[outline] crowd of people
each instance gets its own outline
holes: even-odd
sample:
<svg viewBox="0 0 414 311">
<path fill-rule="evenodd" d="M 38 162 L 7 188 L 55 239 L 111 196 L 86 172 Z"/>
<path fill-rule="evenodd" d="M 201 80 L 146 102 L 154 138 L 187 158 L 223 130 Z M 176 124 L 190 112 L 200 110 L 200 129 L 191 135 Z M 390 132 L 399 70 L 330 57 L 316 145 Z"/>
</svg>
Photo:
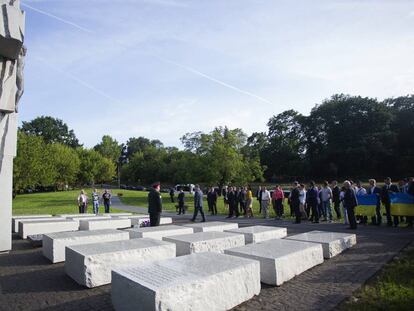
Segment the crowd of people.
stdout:
<svg viewBox="0 0 414 311">
<path fill-rule="evenodd" d="M 254 194 L 250 186 L 242 187 L 226 186 L 219 192 L 217 188 L 209 187 L 206 194 L 208 209 L 211 215 L 217 215 L 217 201 L 222 195 L 225 208 L 229 212 L 226 218 L 249 217 L 254 217 L 253 208 L 253 199 L 256 198 L 259 204 L 259 213 L 264 218 L 269 218 L 269 208 L 273 208 L 276 216 L 276 220 L 283 219 L 286 215 L 284 202 L 287 198 L 289 208 L 288 215 L 293 216 L 297 224 L 304 220 L 317 223 L 321 221 L 332 222 L 335 214 L 337 219 L 342 219 L 345 224 L 349 225 L 349 229 L 357 229 L 357 216 L 354 209 L 358 206 L 358 196 L 371 194 L 376 195 L 376 202 L 375 215 L 372 219 L 372 224 L 381 225 L 383 218 L 382 214 L 384 209 L 388 226 L 397 226 L 403 217 L 391 215 L 391 203 L 390 194 L 402 192 L 414 195 L 414 178 L 403 179 L 397 184 L 392 183 L 391 178 L 387 177 L 382 187 L 378 186 L 375 179 L 369 179 L 369 186 L 365 188 L 360 181 L 354 182 L 346 179 L 341 186 L 337 181 L 326 182 L 318 186 L 313 180 L 306 185 L 295 181 L 290 189 L 286 191 L 279 185 L 270 190 L 265 186 L 260 186 Z M 162 203 L 159 183 L 155 183 L 149 194 L 149 213 L 158 214 L 150 224 L 159 225 L 159 219 L 162 208 Z M 203 207 L 203 193 L 197 184 L 194 190 L 194 213 L 191 220 L 195 221 L 199 212 L 204 223 L 206 219 Z M 178 195 L 178 203 L 177 208 L 178 214 L 185 214 L 186 209 L 185 200 L 185 194 L 182 189 Z M 408 216 L 404 219 L 409 226 L 413 226 L 413 217 Z M 171 201 L 174 202 L 174 193 L 170 192 Z M 366 217 L 362 217 L 359 222 L 367 222 Z"/>
</svg>

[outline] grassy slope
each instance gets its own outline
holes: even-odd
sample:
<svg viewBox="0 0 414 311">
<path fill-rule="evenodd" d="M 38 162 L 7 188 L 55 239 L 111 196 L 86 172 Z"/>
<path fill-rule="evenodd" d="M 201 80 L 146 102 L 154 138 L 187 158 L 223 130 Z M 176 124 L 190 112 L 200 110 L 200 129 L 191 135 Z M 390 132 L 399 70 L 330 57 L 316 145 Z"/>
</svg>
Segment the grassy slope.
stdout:
<svg viewBox="0 0 414 311">
<path fill-rule="evenodd" d="M 38 193 L 19 195 L 13 200 L 13 215 L 38 214 L 49 214 L 78 213 L 77 198 L 79 194 L 78 190 L 73 191 L 52 192 L 42 193 Z M 92 213 L 92 205 L 88 204 L 88 212 Z M 100 212 L 104 212 L 102 204 L 100 207 Z M 120 210 L 111 209 L 112 213 Z M 88 192 L 89 196 L 92 192 Z"/>
<path fill-rule="evenodd" d="M 373 310 L 396 311 L 413 310 L 414 302 L 414 248 L 412 247 L 399 255 L 399 257 L 386 266 L 379 275 L 366 285 L 350 299 L 343 303 L 338 309 L 341 311 L 375 311 Z"/>
</svg>

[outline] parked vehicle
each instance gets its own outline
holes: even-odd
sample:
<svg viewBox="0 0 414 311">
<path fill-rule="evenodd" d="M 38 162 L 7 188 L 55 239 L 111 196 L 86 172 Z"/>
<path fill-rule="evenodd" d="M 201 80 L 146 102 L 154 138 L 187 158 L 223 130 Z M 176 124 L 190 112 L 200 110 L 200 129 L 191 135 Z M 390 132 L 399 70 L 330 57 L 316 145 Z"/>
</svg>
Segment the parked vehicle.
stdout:
<svg viewBox="0 0 414 311">
<path fill-rule="evenodd" d="M 193 184 L 177 184 L 174 188 L 175 193 L 179 193 L 182 189 L 186 194 L 192 194 L 194 193 L 194 189 L 195 185 Z"/>
</svg>

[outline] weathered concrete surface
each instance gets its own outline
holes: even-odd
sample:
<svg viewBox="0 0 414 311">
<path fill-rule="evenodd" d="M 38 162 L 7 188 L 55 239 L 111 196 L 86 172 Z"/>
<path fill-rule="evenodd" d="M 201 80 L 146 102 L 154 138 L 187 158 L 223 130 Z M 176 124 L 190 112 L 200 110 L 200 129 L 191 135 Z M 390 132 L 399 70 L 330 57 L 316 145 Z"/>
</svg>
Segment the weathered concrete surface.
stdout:
<svg viewBox="0 0 414 311">
<path fill-rule="evenodd" d="M 355 234 L 347 233 L 332 232 L 322 231 L 310 231 L 310 232 L 294 235 L 287 237 L 287 239 L 308 242 L 320 243 L 322 245 L 324 256 L 324 258 L 328 259 L 333 257 L 341 253 L 345 250 L 353 246 L 357 243 Z"/>
<path fill-rule="evenodd" d="M 287 236 L 287 228 L 268 226 L 249 226 L 251 227 L 246 227 L 235 229 L 226 230 L 223 232 L 227 232 L 243 234 L 245 237 L 246 244 L 257 243 L 273 239 L 283 238 Z"/>
<path fill-rule="evenodd" d="M 23 220 L 19 222 L 19 234 L 21 238 L 26 239 L 28 235 L 33 235 L 51 233 L 57 232 L 74 231 L 78 231 L 78 224 L 76 221 L 64 219 L 52 219 L 48 220 Z"/>
<path fill-rule="evenodd" d="M 256 244 L 251 244 L 241 247 L 224 250 L 225 254 L 253 259 L 260 261 L 261 281 L 266 284 L 279 286 L 290 279 L 315 266 L 323 263 L 323 253 L 321 244 L 286 240 L 284 239 L 275 239 Z"/>
<path fill-rule="evenodd" d="M 128 229 L 126 230 L 129 234 L 131 239 L 134 238 L 150 238 L 162 240 L 163 237 L 173 236 L 187 234 L 193 234 L 193 228 L 187 228 L 182 226 L 170 225 L 166 225 L 164 226 L 137 228 Z"/>
<path fill-rule="evenodd" d="M 216 221 L 211 221 L 213 222 L 207 222 L 195 223 L 185 224 L 184 226 L 193 228 L 195 233 L 196 232 L 204 232 L 217 231 L 222 232 L 225 230 L 237 229 L 238 228 L 238 224 L 237 223 L 233 223 Z"/>
<path fill-rule="evenodd" d="M 92 216 L 90 217 L 66 217 L 66 219 L 71 220 L 77 221 L 80 227 L 80 221 L 83 220 L 106 220 L 111 219 L 110 217 L 102 216 Z"/>
<path fill-rule="evenodd" d="M 167 237 L 163 237 L 164 241 L 175 243 L 177 247 L 177 256 L 188 255 L 188 254 L 206 252 L 215 252 L 222 253 L 225 249 L 237 247 L 245 245 L 244 235 L 240 234 L 231 233 L 225 232 L 199 232 L 197 233 Z"/>
<path fill-rule="evenodd" d="M 129 240 L 70 246 L 66 247 L 66 255 L 65 270 L 67 274 L 79 284 L 90 288 L 111 283 L 111 270 L 117 267 L 121 266 L 143 264 L 141 263 L 157 260 L 172 258 L 176 256 L 176 249 L 174 244 L 152 239 L 143 238 Z"/>
<path fill-rule="evenodd" d="M 112 273 L 113 278 L 112 285 L 112 301 L 115 309 L 124 311 L 131 310 L 172 310 L 183 311 L 192 310 L 205 311 L 228 310 L 259 294 L 261 288 L 259 264 L 257 261 L 245 259 L 214 253 L 202 253 L 189 255 L 167 260 L 159 261 L 148 264 L 124 268 L 115 268 Z"/>
<path fill-rule="evenodd" d="M 13 216 L 12 219 L 12 232 L 14 233 L 18 232 L 18 220 L 25 219 L 34 219 L 51 218 L 52 216 L 53 215 L 45 214 L 43 215 L 23 215 Z"/>
<path fill-rule="evenodd" d="M 82 230 L 90 230 L 111 229 L 120 229 L 127 228 L 131 227 L 131 220 L 129 219 L 111 218 L 107 218 L 109 219 L 88 220 L 84 220 L 80 219 L 79 222 L 79 229 Z"/>
<path fill-rule="evenodd" d="M 82 231 L 70 232 L 64 232 L 45 234 L 43 236 L 43 246 L 42 250 L 45 257 L 49 259 L 52 263 L 56 263 L 65 261 L 65 247 L 74 245 L 78 245 L 125 240 L 129 240 L 129 235 L 127 232 L 113 229 L 105 229 L 103 230 Z"/>
</svg>

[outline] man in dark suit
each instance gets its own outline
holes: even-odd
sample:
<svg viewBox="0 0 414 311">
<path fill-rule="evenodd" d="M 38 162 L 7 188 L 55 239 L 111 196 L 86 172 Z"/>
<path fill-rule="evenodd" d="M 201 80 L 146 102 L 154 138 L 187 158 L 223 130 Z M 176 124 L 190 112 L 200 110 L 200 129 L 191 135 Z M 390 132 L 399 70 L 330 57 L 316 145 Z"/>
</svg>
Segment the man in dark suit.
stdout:
<svg viewBox="0 0 414 311">
<path fill-rule="evenodd" d="M 319 223 L 319 219 L 318 202 L 318 190 L 316 186 L 314 181 L 310 181 L 310 187 L 307 191 L 306 196 L 306 201 L 312 212 L 312 217 L 309 219 L 315 223 Z"/>
<path fill-rule="evenodd" d="M 295 222 L 293 223 L 297 224 L 301 223 L 300 201 L 299 196 L 300 198 L 299 184 L 296 180 L 293 185 L 293 187 L 290 194 L 290 200 L 292 208 L 295 214 Z"/>
<path fill-rule="evenodd" d="M 357 229 L 357 224 L 355 214 L 355 208 L 358 204 L 355 192 L 353 188 L 351 186 L 351 182 L 347 181 L 345 181 L 343 185 L 344 185 L 345 190 L 343 202 L 344 208 L 346 209 L 350 225 L 349 229 Z"/>
<path fill-rule="evenodd" d="M 211 211 L 211 215 L 217 215 L 217 194 L 213 187 L 212 186 L 209 190 L 209 191 L 207 194 L 207 200 L 209 207 L 209 211 Z"/>
<path fill-rule="evenodd" d="M 334 209 L 338 219 L 342 218 L 341 217 L 340 204 L 340 190 L 337 181 L 335 180 L 336 181 L 332 181 L 331 186 L 332 184 L 332 201 L 334 205 Z"/>
<path fill-rule="evenodd" d="M 369 186 L 367 190 L 367 194 L 373 194 L 377 195 L 376 211 L 376 215 L 375 224 L 377 225 L 381 225 L 382 221 L 381 208 L 381 203 L 380 198 L 381 194 L 381 190 L 376 184 L 376 180 L 374 179 L 370 179 L 369 182 Z"/>
<path fill-rule="evenodd" d="M 200 189 L 199 185 L 196 185 L 195 187 L 194 200 L 194 212 L 193 216 L 191 220 L 192 221 L 194 222 L 197 216 L 199 211 L 200 211 L 202 218 L 202 222 L 204 222 L 206 221 L 203 209 L 203 194 L 201 190 Z"/>
<path fill-rule="evenodd" d="M 228 218 L 230 218 L 234 216 L 238 217 L 239 215 L 238 209 L 236 207 L 237 198 L 234 190 L 233 187 L 230 187 L 227 196 L 229 207 L 229 213 L 227 217 Z"/>
<path fill-rule="evenodd" d="M 381 200 L 384 205 L 386 210 L 387 223 L 388 227 L 393 225 L 391 217 L 391 210 L 390 212 L 391 205 L 390 194 L 393 193 L 398 193 L 399 191 L 398 186 L 393 184 L 390 177 L 388 177 L 384 180 L 385 184 L 382 188 L 381 193 Z M 399 216 L 393 216 L 394 226 L 397 227 L 399 222 L 398 217 Z"/>
<path fill-rule="evenodd" d="M 245 217 L 246 213 L 246 192 L 244 187 L 240 187 L 239 190 L 238 198 L 240 206 L 240 212 L 242 212 Z"/>
<path fill-rule="evenodd" d="M 152 187 L 149 192 L 148 197 L 148 211 L 150 218 L 150 226 L 159 226 L 160 222 L 160 217 L 162 210 L 162 201 L 160 193 L 160 184 L 161 183 L 157 182 L 152 185 Z"/>
<path fill-rule="evenodd" d="M 263 191 L 261 186 L 260 185 L 256 193 L 256 197 L 259 203 L 259 215 L 261 212 L 262 208 L 261 203 L 262 193 Z"/>
</svg>

